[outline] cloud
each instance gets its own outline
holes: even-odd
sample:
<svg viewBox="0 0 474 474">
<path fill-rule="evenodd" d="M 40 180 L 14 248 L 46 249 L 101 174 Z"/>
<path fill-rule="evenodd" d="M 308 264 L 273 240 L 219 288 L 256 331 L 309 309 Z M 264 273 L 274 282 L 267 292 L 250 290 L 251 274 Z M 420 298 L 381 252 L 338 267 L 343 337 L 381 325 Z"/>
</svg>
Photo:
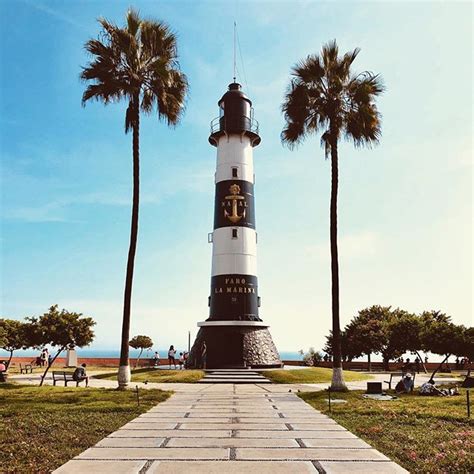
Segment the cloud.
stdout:
<svg viewBox="0 0 474 474">
<path fill-rule="evenodd" d="M 58 203 L 49 203 L 41 206 L 21 207 L 4 212 L 3 218 L 17 220 L 28 222 L 67 222 L 70 220 L 65 217 L 63 207 Z"/>
<path fill-rule="evenodd" d="M 99 192 L 97 193 L 92 193 L 60 199 L 40 205 L 17 207 L 3 212 L 3 217 L 7 219 L 18 220 L 26 222 L 78 222 L 68 217 L 68 207 L 79 204 L 90 205 L 128 206 L 130 207 L 131 199 L 127 197 Z"/>
<path fill-rule="evenodd" d="M 65 15 L 47 6 L 41 4 L 35 1 L 30 2 L 30 1 L 23 0 L 23 4 L 24 3 L 30 7 L 47 14 L 57 19 L 64 23 L 66 23 L 84 31 L 89 31 L 89 29 L 84 25 L 74 20 L 72 15 Z"/>
</svg>

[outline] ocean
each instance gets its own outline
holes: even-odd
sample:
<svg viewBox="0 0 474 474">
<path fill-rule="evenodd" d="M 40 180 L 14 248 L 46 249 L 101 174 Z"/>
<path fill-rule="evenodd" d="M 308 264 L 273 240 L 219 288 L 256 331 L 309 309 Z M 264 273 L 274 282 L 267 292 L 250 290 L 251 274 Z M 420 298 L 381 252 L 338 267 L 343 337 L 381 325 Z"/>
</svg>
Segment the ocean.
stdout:
<svg viewBox="0 0 474 474">
<path fill-rule="evenodd" d="M 78 357 L 89 358 L 118 358 L 120 354 L 119 350 L 111 349 L 83 349 L 79 348 L 77 351 Z M 302 356 L 296 351 L 280 351 L 280 357 L 284 360 L 301 360 Z M 18 350 L 14 352 L 14 357 L 33 357 L 39 354 L 40 351 L 36 351 L 30 349 L 26 350 Z M 154 355 L 154 350 L 143 351 L 142 358 L 152 358 Z M 130 357 L 134 358 L 138 356 L 140 351 L 135 349 L 130 348 Z M 158 351 L 161 357 L 163 358 L 167 357 L 168 349 L 159 349 Z M 0 350 L 0 358 L 8 358 L 10 353 Z M 177 347 L 178 354 L 182 351 L 188 349 Z M 50 353 L 55 353 L 55 350 L 50 350 Z M 65 357 L 65 352 L 60 355 Z"/>
</svg>

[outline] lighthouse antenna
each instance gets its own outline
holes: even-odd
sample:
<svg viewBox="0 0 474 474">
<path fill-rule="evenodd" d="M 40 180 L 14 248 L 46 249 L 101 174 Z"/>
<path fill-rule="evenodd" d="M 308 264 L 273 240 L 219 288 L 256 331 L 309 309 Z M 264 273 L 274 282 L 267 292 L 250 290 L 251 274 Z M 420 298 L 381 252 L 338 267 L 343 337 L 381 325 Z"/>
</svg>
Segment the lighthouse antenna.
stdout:
<svg viewBox="0 0 474 474">
<path fill-rule="evenodd" d="M 233 48 L 233 81 L 235 84 L 236 80 L 236 22 L 234 21 Z"/>
</svg>

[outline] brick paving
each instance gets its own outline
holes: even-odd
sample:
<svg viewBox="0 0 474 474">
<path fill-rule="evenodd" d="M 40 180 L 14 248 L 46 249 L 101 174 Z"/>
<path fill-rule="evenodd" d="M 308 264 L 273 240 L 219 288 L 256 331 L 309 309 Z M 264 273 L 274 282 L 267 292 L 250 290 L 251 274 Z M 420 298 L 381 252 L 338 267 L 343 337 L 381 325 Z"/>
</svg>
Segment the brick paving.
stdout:
<svg viewBox="0 0 474 474">
<path fill-rule="evenodd" d="M 194 390 L 179 391 L 169 399 L 133 420 L 59 468 L 55 473 L 174 474 L 225 474 L 244 473 L 248 474 L 319 473 L 337 474 L 341 473 L 392 474 L 408 472 L 331 419 L 317 411 L 290 391 L 255 385 L 220 384 L 203 386 L 196 384 Z"/>
</svg>

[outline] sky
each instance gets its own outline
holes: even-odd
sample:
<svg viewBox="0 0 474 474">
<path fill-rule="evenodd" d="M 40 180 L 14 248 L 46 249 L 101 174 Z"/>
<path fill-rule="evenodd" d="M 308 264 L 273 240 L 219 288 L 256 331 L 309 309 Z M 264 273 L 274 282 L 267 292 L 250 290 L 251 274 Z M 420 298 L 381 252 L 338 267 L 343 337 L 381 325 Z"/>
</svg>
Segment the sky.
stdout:
<svg viewBox="0 0 474 474">
<path fill-rule="evenodd" d="M 279 136 L 284 123 L 280 108 L 293 64 L 311 54 L 319 53 L 323 44 L 336 38 L 342 53 L 360 47 L 354 70 L 381 73 L 387 90 L 377 103 L 383 118 L 381 143 L 373 149 L 356 149 L 349 143 L 340 143 L 339 235 L 341 324 L 346 324 L 359 310 L 374 304 L 390 305 L 414 312 L 435 309 L 451 315 L 455 323 L 472 325 L 472 104 L 472 2 L 356 2 L 207 0 L 203 1 L 93 1 L 0 0 L 0 21 L 1 287 L 0 316 L 18 319 L 44 313 L 52 303 L 96 319 L 94 348 L 119 348 L 123 292 L 130 223 L 132 172 L 131 136 L 124 133 L 125 104 L 80 106 L 84 86 L 78 76 L 89 59 L 82 45 L 99 35 L 98 16 L 122 25 L 130 3 L 145 17 L 166 20 L 177 34 L 181 67 L 191 85 L 182 124 L 171 130 L 155 116 L 141 118 L 141 193 L 140 226 L 133 292 L 131 335 L 148 334 L 158 347 L 186 346 L 188 330 L 195 337 L 198 322 L 207 319 L 212 249 L 206 238 L 213 225 L 215 150 L 208 142 L 210 120 L 218 115 L 217 102 L 232 80 L 233 21 L 237 22 L 238 42 L 237 55 L 238 79 L 254 105 L 263 143 L 254 149 L 258 243 L 258 269 L 261 317 L 268 325 L 279 350 L 321 349 L 331 325 L 329 230 L 330 162 L 325 160 L 318 136 L 309 137 L 303 145 L 292 151 L 282 146 Z"/>
</svg>

